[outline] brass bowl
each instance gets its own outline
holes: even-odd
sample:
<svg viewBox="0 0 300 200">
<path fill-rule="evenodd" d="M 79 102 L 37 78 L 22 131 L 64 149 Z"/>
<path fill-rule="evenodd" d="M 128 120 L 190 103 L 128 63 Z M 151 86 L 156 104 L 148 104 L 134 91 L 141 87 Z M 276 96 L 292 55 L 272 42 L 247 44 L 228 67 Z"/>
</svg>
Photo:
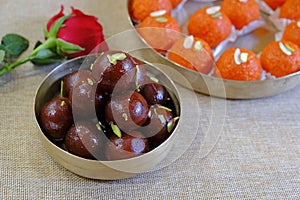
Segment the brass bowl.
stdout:
<svg viewBox="0 0 300 200">
<path fill-rule="evenodd" d="M 42 106 L 54 96 L 59 91 L 60 81 L 64 76 L 83 66 L 89 66 L 93 63 L 97 56 L 95 55 L 88 55 L 90 56 L 79 57 L 65 62 L 57 67 L 46 76 L 38 88 L 35 96 L 34 105 L 34 112 L 37 125 L 39 129 L 39 135 L 46 150 L 55 161 L 67 169 L 76 174 L 87 178 L 96 179 L 109 180 L 127 178 L 153 169 L 167 157 L 176 139 L 176 135 L 181 132 L 184 132 L 184 126 L 182 126 L 184 120 L 180 119 L 169 138 L 156 148 L 142 155 L 133 158 L 113 161 L 90 160 L 76 156 L 66 151 L 48 139 L 41 128 L 39 122 L 39 114 Z M 148 71 L 163 83 L 173 95 L 172 98 L 175 103 L 176 111 L 179 115 L 181 112 L 181 105 L 180 97 L 175 85 L 168 76 L 167 76 L 155 66 L 149 65 Z"/>
<path fill-rule="evenodd" d="M 177 75 L 174 75 L 165 71 L 174 81 L 184 86 L 192 87 L 193 90 L 197 92 L 212 96 L 229 99 L 252 99 L 272 96 L 289 90 L 300 84 L 300 71 L 283 77 L 272 79 L 268 79 L 256 81 L 243 81 L 227 80 L 200 73 L 183 67 L 171 61 L 164 56 L 153 49 L 148 45 L 142 37 L 137 33 L 137 37 L 151 50 L 146 52 L 146 56 L 142 57 L 145 60 L 154 63 L 159 63 L 170 66 L 184 76 L 189 81 L 188 85 L 184 82 L 177 78 Z M 258 28 L 249 34 L 241 36 L 234 42 L 230 42 L 225 46 L 223 50 L 236 46 L 245 48 L 251 50 L 256 53 L 260 52 L 264 46 L 275 39 L 274 35 L 277 31 L 273 25 L 269 23 Z M 186 20 L 191 13 L 187 12 L 197 10 L 197 6 L 202 7 L 208 5 L 218 5 L 222 1 L 202 1 L 197 2 L 195 0 L 185 2 L 188 4 L 187 9 L 182 12 Z M 131 19 L 128 11 L 128 7 L 131 0 L 127 0 L 127 2 L 124 1 L 123 10 L 120 17 L 128 20 L 127 22 L 132 29 L 135 29 L 135 26 Z M 182 29 L 184 29 L 186 25 L 183 19 Z M 180 13 L 180 10 L 175 10 L 175 12 Z"/>
</svg>

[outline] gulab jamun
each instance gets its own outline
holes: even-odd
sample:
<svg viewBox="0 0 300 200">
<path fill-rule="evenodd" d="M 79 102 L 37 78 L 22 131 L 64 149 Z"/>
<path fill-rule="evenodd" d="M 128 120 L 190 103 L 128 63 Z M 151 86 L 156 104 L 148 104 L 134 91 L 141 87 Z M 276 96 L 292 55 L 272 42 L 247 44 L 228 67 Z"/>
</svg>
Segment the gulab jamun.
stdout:
<svg viewBox="0 0 300 200">
<path fill-rule="evenodd" d="M 92 67 L 92 73 L 98 83 L 97 87 L 101 87 L 101 90 L 110 94 L 114 91 L 121 93 L 128 90 L 135 90 L 137 86 L 142 85 L 143 82 L 146 76 L 146 71 L 143 65 L 136 59 L 127 53 L 120 51 L 108 51 L 99 56 L 96 60 Z M 114 87 L 117 85 L 119 87 Z"/>
<path fill-rule="evenodd" d="M 45 103 L 42 108 L 39 115 L 39 119 L 41 127 L 45 130 L 46 135 L 47 135 L 52 139 L 56 140 L 60 140 L 63 139 L 69 128 L 72 124 L 73 122 L 72 109 L 71 104 L 68 98 L 62 97 L 56 97 Z"/>
<path fill-rule="evenodd" d="M 91 77 L 91 72 L 88 70 L 76 70 L 71 73 L 67 75 L 63 78 L 63 96 L 68 98 L 70 93 L 70 92 L 75 84 L 80 81 L 86 80 Z"/>
<path fill-rule="evenodd" d="M 142 88 L 140 92 L 146 100 L 149 105 L 160 104 L 164 104 L 168 97 L 168 93 L 166 88 L 165 87 L 165 86 L 160 83 L 156 82 L 151 82 L 142 86 Z"/>
<path fill-rule="evenodd" d="M 172 110 L 168 108 L 158 104 L 156 104 L 150 106 L 148 114 L 148 120 L 144 127 L 143 126 L 142 132 L 148 140 L 149 142 L 150 147 L 152 148 L 156 147 L 165 141 L 170 135 L 172 130 L 175 125 L 176 121 L 177 120 L 173 118 Z"/>
<path fill-rule="evenodd" d="M 90 78 L 77 82 L 73 87 L 73 88 L 70 92 L 70 99 L 72 104 L 72 108 L 74 117 L 74 120 L 76 120 L 84 118 L 92 118 L 96 116 L 95 107 L 95 96 L 96 82 L 91 76 Z"/>
<path fill-rule="evenodd" d="M 117 97 L 113 96 L 112 97 L 108 102 L 105 107 L 105 118 L 108 124 L 113 123 L 116 125 L 125 132 L 128 131 L 136 129 L 143 125 L 147 120 L 148 110 L 148 104 L 144 97 L 139 93 L 137 92 L 129 92 L 121 95 L 115 96 Z"/>
<path fill-rule="evenodd" d="M 121 137 L 115 136 L 117 135 L 112 135 L 106 145 L 105 153 L 107 161 L 108 160 L 115 160 L 126 159 L 138 156 L 149 151 L 149 147 L 148 140 L 140 133 L 136 131 L 134 132 L 129 133 L 131 134 L 122 133 Z"/>
<path fill-rule="evenodd" d="M 64 142 L 66 150 L 71 153 L 78 156 L 89 159 L 102 159 L 103 157 L 103 144 L 105 143 L 104 138 L 105 138 L 104 133 L 96 128 L 96 125 L 94 125 L 90 122 L 78 121 L 70 127 L 65 137 Z"/>
</svg>

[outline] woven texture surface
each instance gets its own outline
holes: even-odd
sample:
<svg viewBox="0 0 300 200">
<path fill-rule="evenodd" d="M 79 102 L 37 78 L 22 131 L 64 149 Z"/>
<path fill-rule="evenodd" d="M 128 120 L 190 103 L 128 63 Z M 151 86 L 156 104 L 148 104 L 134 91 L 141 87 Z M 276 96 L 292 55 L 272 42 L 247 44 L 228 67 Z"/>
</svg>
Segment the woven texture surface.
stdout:
<svg viewBox="0 0 300 200">
<path fill-rule="evenodd" d="M 33 103 L 36 90 L 50 68 L 35 68 L 29 63 L 22 66 L 6 77 L 7 83 L 2 83 L 0 87 L 0 142 L 0 199 L 202 199 L 296 199 L 300 197 L 300 103 L 300 86 L 287 92 L 268 98 L 242 101 L 213 99 L 207 96 L 196 94 L 196 99 L 200 108 L 201 116 L 197 121 L 200 125 L 195 138 L 187 150 L 179 159 L 162 169 L 141 174 L 129 179 L 113 181 L 106 181 L 92 180 L 80 177 L 70 172 L 53 161 L 41 143 L 33 112 Z M 106 37 L 128 28 L 124 24 L 124 19 L 118 19 L 118 9 L 124 9 L 124 0 L 108 1 L 69 1 L 45 0 L 13 1 L 1 0 L 0 37 L 7 33 L 14 32 L 29 38 L 32 48 L 35 42 L 43 39 L 43 28 L 48 18 L 58 12 L 61 4 L 65 5 L 66 13 L 71 5 L 85 12 L 96 16 L 103 24 Z M 179 86 L 186 101 L 194 93 Z M 195 110 L 191 109 L 187 112 L 187 117 L 193 120 Z M 108 14 L 107 9 L 111 9 L 113 5 L 115 11 Z"/>
</svg>

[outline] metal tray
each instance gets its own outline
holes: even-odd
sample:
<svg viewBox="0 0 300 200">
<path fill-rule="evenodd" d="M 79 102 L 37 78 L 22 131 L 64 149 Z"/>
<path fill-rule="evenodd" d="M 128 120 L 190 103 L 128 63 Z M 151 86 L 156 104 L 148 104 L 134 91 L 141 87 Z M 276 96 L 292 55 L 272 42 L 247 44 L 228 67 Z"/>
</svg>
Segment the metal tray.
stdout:
<svg viewBox="0 0 300 200">
<path fill-rule="evenodd" d="M 200 93 L 217 97 L 232 99 L 249 99 L 260 98 L 275 95 L 291 89 L 300 84 L 300 72 L 295 73 L 279 78 L 254 81 L 243 81 L 227 80 L 214 77 L 187 69 L 167 59 L 166 57 L 149 47 L 145 41 L 140 36 L 140 39 L 153 51 L 147 51 L 147 55 L 143 56 L 147 60 L 151 53 L 150 61 L 170 66 L 183 75 L 189 82 L 188 87 L 192 86 L 192 89 Z M 261 17 L 266 23 L 262 26 L 247 34 L 240 36 L 233 42 L 229 42 L 222 47 L 221 51 L 214 54 L 216 58 L 225 50 L 232 47 L 242 47 L 251 50 L 255 53 L 259 54 L 264 47 L 270 42 L 275 40 L 275 33 L 278 31 L 268 19 L 268 16 L 261 12 Z M 202 2 L 194 0 L 189 0 L 173 10 L 173 15 L 180 15 L 179 23 L 181 24 L 183 32 L 184 34 L 185 25 L 188 18 L 197 10 L 205 6 L 219 5 L 222 1 L 218 1 Z M 171 73 L 167 74 L 176 82 L 184 86 L 186 82 L 181 82 L 179 78 Z M 126 17 L 132 28 L 135 28 L 134 24 L 131 20 L 127 9 L 125 13 Z M 128 0 L 126 5 L 128 9 L 129 0 Z"/>
</svg>

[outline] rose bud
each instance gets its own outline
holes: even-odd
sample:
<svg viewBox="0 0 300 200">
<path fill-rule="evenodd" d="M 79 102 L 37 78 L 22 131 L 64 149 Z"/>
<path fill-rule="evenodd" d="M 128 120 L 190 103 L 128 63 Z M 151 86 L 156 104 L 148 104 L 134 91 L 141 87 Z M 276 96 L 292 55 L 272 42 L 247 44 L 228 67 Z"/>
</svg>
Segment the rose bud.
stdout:
<svg viewBox="0 0 300 200">
<path fill-rule="evenodd" d="M 102 25 L 98 22 L 96 17 L 85 14 L 79 10 L 72 7 L 71 6 L 72 12 L 70 15 L 63 15 L 64 8 L 62 5 L 60 12 L 51 18 L 47 24 L 46 28 L 48 32 L 46 35 L 47 40 L 53 28 L 55 33 L 57 31 L 56 37 L 61 43 L 60 53 L 70 58 L 86 55 L 90 53 L 96 53 L 109 50 L 104 38 Z M 61 24 L 56 31 L 54 26 L 57 26 L 57 22 L 61 19 Z"/>
</svg>

